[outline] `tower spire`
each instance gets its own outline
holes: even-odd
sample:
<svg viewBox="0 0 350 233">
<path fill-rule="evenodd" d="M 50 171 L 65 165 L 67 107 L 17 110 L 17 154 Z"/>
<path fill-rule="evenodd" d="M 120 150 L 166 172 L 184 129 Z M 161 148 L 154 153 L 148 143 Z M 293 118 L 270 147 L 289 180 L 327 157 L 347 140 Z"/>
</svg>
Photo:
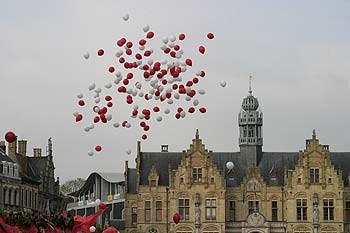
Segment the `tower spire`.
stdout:
<svg viewBox="0 0 350 233">
<path fill-rule="evenodd" d="M 252 94 L 251 85 L 252 76 L 250 74 L 249 79 L 249 94 L 251 95 Z"/>
</svg>

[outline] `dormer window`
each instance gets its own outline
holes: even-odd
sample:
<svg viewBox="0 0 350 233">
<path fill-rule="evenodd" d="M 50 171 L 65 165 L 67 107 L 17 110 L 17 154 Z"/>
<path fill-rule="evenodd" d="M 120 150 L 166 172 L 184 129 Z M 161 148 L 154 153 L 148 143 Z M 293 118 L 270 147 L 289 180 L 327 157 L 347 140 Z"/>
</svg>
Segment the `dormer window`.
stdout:
<svg viewBox="0 0 350 233">
<path fill-rule="evenodd" d="M 310 183 L 319 183 L 319 169 L 317 168 L 311 168 L 310 171 Z"/>
<path fill-rule="evenodd" d="M 192 176 L 193 182 L 201 182 L 202 180 L 202 168 L 193 168 L 192 172 Z"/>
</svg>

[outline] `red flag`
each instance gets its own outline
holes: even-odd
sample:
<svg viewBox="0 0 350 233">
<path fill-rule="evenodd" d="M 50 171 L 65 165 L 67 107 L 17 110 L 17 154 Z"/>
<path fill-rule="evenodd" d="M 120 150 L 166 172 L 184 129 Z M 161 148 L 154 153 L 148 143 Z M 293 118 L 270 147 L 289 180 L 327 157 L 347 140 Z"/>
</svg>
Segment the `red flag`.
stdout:
<svg viewBox="0 0 350 233">
<path fill-rule="evenodd" d="M 19 233 L 19 228 L 17 226 L 13 226 L 6 224 L 3 218 L 1 216 L 0 219 L 0 233 Z"/>
<path fill-rule="evenodd" d="M 22 233 L 37 233 L 38 231 L 37 227 L 33 224 L 31 224 L 31 226 L 27 229 L 28 228 L 24 228 L 22 227 L 21 229 Z"/>
<path fill-rule="evenodd" d="M 74 226 L 72 230 L 72 233 L 85 232 L 90 232 L 89 230 L 90 226 L 96 225 L 96 221 L 99 216 L 103 213 L 104 213 L 106 209 L 101 209 L 94 214 L 90 215 L 87 217 L 86 218 L 78 215 L 74 216 Z"/>
<path fill-rule="evenodd" d="M 119 233 L 119 231 L 115 228 L 112 226 L 110 227 L 109 227 L 102 232 L 104 233 Z"/>
</svg>

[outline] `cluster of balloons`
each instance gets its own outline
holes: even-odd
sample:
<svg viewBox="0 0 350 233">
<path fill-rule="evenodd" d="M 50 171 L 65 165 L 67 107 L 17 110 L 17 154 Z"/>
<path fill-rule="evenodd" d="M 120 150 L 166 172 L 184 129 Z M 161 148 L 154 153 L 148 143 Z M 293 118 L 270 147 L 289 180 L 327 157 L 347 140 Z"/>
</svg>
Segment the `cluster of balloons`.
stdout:
<svg viewBox="0 0 350 233">
<path fill-rule="evenodd" d="M 151 40 L 153 40 L 156 36 L 154 32 L 150 30 L 150 26 L 146 25 L 143 29 L 144 35 L 137 41 L 132 41 L 124 37 L 117 39 L 114 54 L 116 61 L 107 67 L 107 74 L 115 75 L 114 82 L 105 84 L 104 88 L 109 89 L 115 85 L 116 96 L 107 95 L 103 95 L 103 88 L 97 87 L 95 83 L 89 85 L 88 90 L 94 94 L 94 106 L 87 106 L 87 101 L 83 99 L 83 94 L 77 94 L 79 108 L 86 107 L 92 110 L 93 116 L 87 119 L 88 123 L 84 130 L 88 132 L 94 129 L 97 124 L 107 124 L 113 120 L 111 124 L 114 128 L 129 128 L 133 126 L 128 119 L 119 119 L 119 122 L 114 121 L 116 117 L 112 113 L 112 109 L 117 105 L 123 103 L 130 106 L 130 118 L 139 120 L 138 126 L 142 129 L 141 139 L 144 140 L 148 139 L 147 132 L 152 128 L 151 117 L 158 122 L 162 122 L 165 116 L 169 114 L 173 111 L 172 105 L 177 104 L 178 106 L 174 112 L 173 116 L 177 119 L 183 119 L 189 114 L 199 113 L 204 114 L 207 110 L 205 106 L 200 106 L 199 96 L 206 93 L 204 89 L 196 89 L 197 84 L 203 82 L 206 74 L 204 70 L 200 70 L 196 72 L 190 73 L 191 69 L 198 64 L 189 56 L 185 56 L 182 42 L 187 39 L 185 34 L 183 33 L 162 38 L 159 44 L 159 50 L 153 49 L 149 46 Z M 73 113 L 76 122 L 81 122 L 85 118 L 79 110 Z M 97 51 L 98 57 L 112 54 L 102 48 Z M 203 45 L 198 45 L 198 52 L 204 56 L 206 49 Z M 206 37 L 210 40 L 214 38 L 214 33 L 208 33 Z M 103 148 L 99 145 L 94 147 L 96 152 L 100 152 Z M 83 56 L 86 60 L 90 58 L 90 53 L 86 52 Z M 122 17 L 124 21 L 129 21 L 129 15 L 127 14 Z M 226 87 L 226 82 L 224 81 L 220 82 L 221 87 Z M 90 150 L 87 155 L 92 156 L 95 152 Z M 147 107 L 142 108 L 137 104 L 145 105 Z"/>
</svg>

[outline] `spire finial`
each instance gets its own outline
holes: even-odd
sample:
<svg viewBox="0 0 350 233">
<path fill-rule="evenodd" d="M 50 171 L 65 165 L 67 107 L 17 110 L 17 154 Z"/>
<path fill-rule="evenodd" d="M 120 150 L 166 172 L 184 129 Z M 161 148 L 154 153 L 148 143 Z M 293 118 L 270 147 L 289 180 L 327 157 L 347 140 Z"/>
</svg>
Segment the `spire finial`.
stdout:
<svg viewBox="0 0 350 233">
<path fill-rule="evenodd" d="M 312 136 L 314 140 L 316 137 L 316 132 L 314 128 L 313 130 L 313 135 Z"/>
<path fill-rule="evenodd" d="M 252 76 L 250 74 L 249 79 L 249 94 L 251 95 L 252 94 L 251 85 Z"/>
<path fill-rule="evenodd" d="M 199 131 L 200 130 L 196 129 L 196 139 L 199 139 Z"/>
</svg>

